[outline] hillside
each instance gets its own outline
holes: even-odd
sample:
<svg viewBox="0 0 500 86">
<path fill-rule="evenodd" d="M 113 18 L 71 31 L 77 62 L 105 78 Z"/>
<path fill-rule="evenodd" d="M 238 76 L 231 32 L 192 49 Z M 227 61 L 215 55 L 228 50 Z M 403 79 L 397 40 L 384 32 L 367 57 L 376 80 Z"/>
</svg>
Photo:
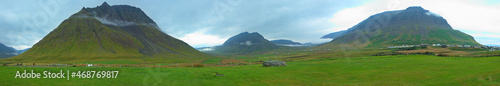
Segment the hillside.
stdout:
<svg viewBox="0 0 500 86">
<path fill-rule="evenodd" d="M 339 47 L 362 48 L 382 48 L 387 46 L 402 45 L 436 44 L 443 44 L 466 45 L 482 45 L 475 41 L 473 37 L 469 35 L 454 29 L 450 26 L 444 18 L 427 10 L 426 10 L 419 6 L 413 6 L 415 7 L 410 7 L 404 10 L 390 11 L 384 12 L 370 16 L 369 18 L 350 28 L 349 28 L 345 34 L 333 40 L 329 43 L 320 47 Z"/>
<path fill-rule="evenodd" d="M 14 61 L 29 61 L 52 62 L 94 61 L 99 60 L 111 60 L 120 59 L 150 62 L 178 62 L 195 61 L 210 57 L 207 55 L 196 50 L 184 42 L 168 35 L 161 30 L 152 19 L 151 19 L 139 8 L 127 5 L 118 5 L 110 6 L 105 1 L 102 5 L 94 8 L 82 8 L 78 13 L 74 14 L 69 18 L 63 21 L 60 25 L 32 47 L 32 48 L 18 56 L 12 58 L 7 60 Z"/>
<path fill-rule="evenodd" d="M 321 39 L 334 39 L 343 35 L 347 32 L 346 30 L 342 30 L 342 31 L 335 32 L 322 36 Z"/>
<path fill-rule="evenodd" d="M 278 47 L 277 45 L 272 43 L 263 37 L 263 36 L 256 32 L 252 33 L 244 32 L 229 38 L 228 40 L 223 43 L 223 45 L 216 47 L 215 51 L 218 52 L 229 54 L 243 54 L 255 52 L 264 51 L 275 49 L 279 48 Z"/>
<path fill-rule="evenodd" d="M 7 58 L 18 55 L 17 51 L 16 50 L 1 43 L 0 44 L 0 59 L 5 58 Z"/>
</svg>

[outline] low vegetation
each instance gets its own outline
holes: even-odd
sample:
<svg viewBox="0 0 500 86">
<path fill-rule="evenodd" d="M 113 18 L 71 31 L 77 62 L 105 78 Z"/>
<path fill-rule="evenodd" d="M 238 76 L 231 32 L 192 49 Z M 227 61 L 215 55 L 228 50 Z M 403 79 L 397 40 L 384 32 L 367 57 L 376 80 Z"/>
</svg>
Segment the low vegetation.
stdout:
<svg viewBox="0 0 500 86">
<path fill-rule="evenodd" d="M 154 68 L 120 67 L 23 67 L 1 67 L 0 76 L 4 76 L 0 81 L 4 85 L 100 85 L 154 85 L 171 86 L 200 85 L 220 85 L 224 86 L 231 85 L 437 85 L 441 86 L 446 85 L 500 85 L 500 70 L 497 65 L 499 65 L 500 57 L 485 57 L 481 58 L 467 57 L 442 57 L 422 55 L 398 55 L 396 56 L 377 56 L 363 57 L 341 58 L 331 58 L 288 62 L 288 67 L 263 67 L 260 65 L 250 65 L 223 67 L 207 67 L 185 68 Z M 15 72 L 23 70 L 34 70 L 34 72 L 68 70 L 72 71 L 101 70 L 106 70 L 121 71 L 117 79 L 73 79 L 68 80 L 64 79 L 18 79 L 14 78 Z"/>
<path fill-rule="evenodd" d="M 456 47 L 451 47 L 448 49 L 458 51 L 490 51 L 488 49 L 476 48 L 470 48 Z"/>
<path fill-rule="evenodd" d="M 211 59 L 206 60 L 202 63 L 219 63 L 220 60 L 222 60 L 222 58 L 213 58 Z"/>
<path fill-rule="evenodd" d="M 427 49 L 427 46 L 413 46 L 415 47 L 411 47 L 399 48 L 394 49 L 396 50 L 416 50 L 423 49 Z"/>
</svg>

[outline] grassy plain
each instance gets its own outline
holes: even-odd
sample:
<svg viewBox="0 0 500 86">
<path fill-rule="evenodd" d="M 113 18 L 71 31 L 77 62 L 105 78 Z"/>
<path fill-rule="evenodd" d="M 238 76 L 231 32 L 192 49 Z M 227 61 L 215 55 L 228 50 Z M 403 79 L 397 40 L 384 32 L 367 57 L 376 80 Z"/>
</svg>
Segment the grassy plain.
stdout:
<svg viewBox="0 0 500 86">
<path fill-rule="evenodd" d="M 498 68 L 500 64 L 500 57 L 443 57 L 420 55 L 402 55 L 400 56 L 376 56 L 358 57 L 336 58 L 330 58 L 288 62 L 288 66 L 284 67 L 263 67 L 260 65 L 250 65 L 223 67 L 204 67 L 192 68 L 188 67 L 174 68 L 150 68 L 128 67 L 30 67 L 0 67 L 0 81 L 2 85 L 80 85 L 120 85 L 149 85 L 172 86 L 199 85 L 221 86 L 234 85 L 326 85 L 441 85 L 454 85 L 500 85 L 500 68 Z M 16 71 L 22 71 L 24 70 L 34 70 L 34 72 L 67 70 L 74 71 L 86 71 L 90 70 L 95 71 L 105 70 L 120 71 L 117 79 L 79 79 L 73 78 L 69 80 L 63 79 L 24 79 L 14 78 Z M 215 76 L 215 72 L 225 75 L 223 77 Z"/>
</svg>

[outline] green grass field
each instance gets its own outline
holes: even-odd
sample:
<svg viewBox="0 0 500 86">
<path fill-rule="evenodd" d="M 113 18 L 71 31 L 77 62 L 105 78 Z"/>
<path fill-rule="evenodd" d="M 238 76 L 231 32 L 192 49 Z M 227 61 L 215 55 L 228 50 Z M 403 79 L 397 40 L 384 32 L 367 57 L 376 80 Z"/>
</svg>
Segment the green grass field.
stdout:
<svg viewBox="0 0 500 86">
<path fill-rule="evenodd" d="M 455 86 L 460 85 L 500 85 L 500 57 L 484 57 L 480 58 L 468 57 L 443 57 L 416 55 L 408 56 L 388 56 L 366 57 L 342 58 L 333 58 L 288 62 L 288 67 L 263 67 L 260 65 L 251 65 L 224 67 L 175 68 L 135 68 L 129 67 L 125 68 L 103 67 L 99 68 L 87 67 L 0 67 L 0 81 L 2 85 L 93 85 L 157 85 L 164 86 L 207 85 L 213 86 L 252 85 L 307 85 L 311 86 L 320 85 L 440 85 L 451 85 Z M 95 71 L 104 70 L 120 71 L 117 79 L 72 79 L 68 80 L 64 79 L 19 79 L 14 78 L 16 71 L 22 71 L 24 70 L 34 70 L 34 72 L 67 70 L 74 71 L 82 71 L 91 70 Z M 224 77 L 214 77 L 216 71 L 226 76 Z"/>
<path fill-rule="evenodd" d="M 137 64 L 142 63 L 142 62 L 127 60 L 111 60 L 107 61 L 97 61 L 83 62 L 76 62 L 74 63 L 81 64 Z"/>
</svg>

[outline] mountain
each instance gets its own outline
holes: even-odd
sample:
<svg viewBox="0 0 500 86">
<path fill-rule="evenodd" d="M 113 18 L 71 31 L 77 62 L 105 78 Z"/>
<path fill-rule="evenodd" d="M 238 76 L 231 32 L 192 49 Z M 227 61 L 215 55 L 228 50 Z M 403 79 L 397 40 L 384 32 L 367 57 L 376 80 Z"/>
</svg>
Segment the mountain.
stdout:
<svg viewBox="0 0 500 86">
<path fill-rule="evenodd" d="M 476 45 L 482 45 L 475 41 L 473 37 L 469 35 L 454 29 L 450 26 L 444 18 L 427 10 L 426 10 L 419 6 L 412 6 L 404 10 L 388 11 L 373 15 L 369 17 L 369 18 L 350 28 L 349 28 L 345 34 L 333 40 L 329 43 L 320 47 L 330 47 L 334 46 L 339 47 L 364 48 L 382 48 L 387 46 L 402 45 L 436 44 Z"/>
<path fill-rule="evenodd" d="M 17 53 L 20 54 L 21 54 L 30 49 L 31 48 L 26 48 L 28 49 L 21 50 L 17 50 Z"/>
<path fill-rule="evenodd" d="M 301 43 L 292 41 L 291 40 L 281 39 L 277 39 L 279 40 L 275 40 L 269 41 L 277 45 L 303 45 Z"/>
<path fill-rule="evenodd" d="M 272 43 L 263 37 L 263 36 L 256 32 L 252 33 L 244 32 L 232 37 L 231 37 L 220 46 L 216 47 L 215 51 L 223 53 L 236 54 L 244 54 L 262 51 L 273 50 L 271 49 L 276 49 L 279 47 L 278 46 Z"/>
<path fill-rule="evenodd" d="M 16 50 L 14 48 L 10 47 L 7 46 L 1 43 L 0 44 L 0 59 L 5 58 L 7 58 L 18 55 Z"/>
<path fill-rule="evenodd" d="M 33 61 L 56 62 L 92 61 L 111 60 L 129 60 L 149 62 L 183 62 L 194 61 L 210 57 L 207 55 L 196 50 L 184 42 L 169 35 L 161 31 L 161 30 L 154 21 L 150 18 L 139 8 L 127 5 L 116 5 L 110 6 L 105 1 L 102 5 L 92 8 L 83 8 L 78 12 L 74 14 L 60 24 L 57 28 L 52 31 L 40 41 L 27 51 L 11 59 L 13 61 Z"/>
<path fill-rule="evenodd" d="M 335 32 L 322 36 L 321 39 L 334 39 L 343 35 L 347 32 L 346 30 L 342 30 L 342 31 Z"/>
</svg>

